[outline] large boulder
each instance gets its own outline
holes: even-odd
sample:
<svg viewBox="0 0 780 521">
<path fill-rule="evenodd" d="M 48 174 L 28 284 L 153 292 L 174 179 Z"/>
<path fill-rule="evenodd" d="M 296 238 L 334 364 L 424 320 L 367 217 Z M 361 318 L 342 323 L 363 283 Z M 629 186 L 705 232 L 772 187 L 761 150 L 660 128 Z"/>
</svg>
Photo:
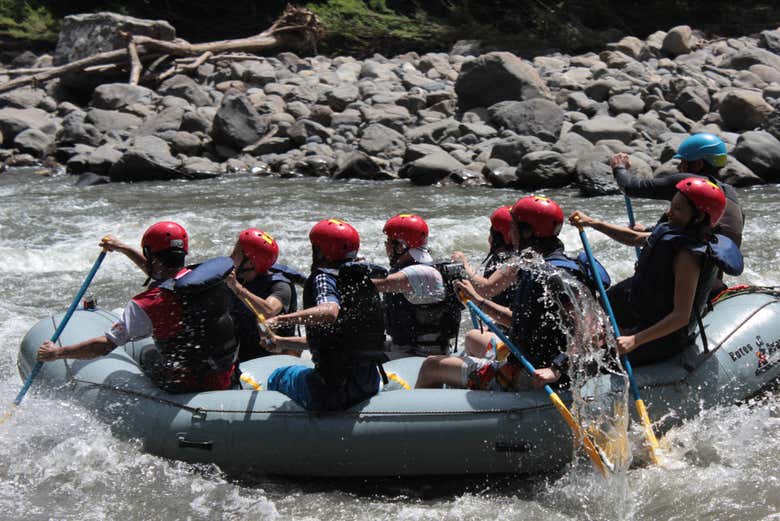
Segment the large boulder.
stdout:
<svg viewBox="0 0 780 521">
<path fill-rule="evenodd" d="M 159 40 L 172 41 L 176 38 L 175 29 L 169 23 L 162 20 L 145 20 L 109 12 L 69 15 L 63 19 L 54 56 L 54 65 L 60 65 L 101 53 L 127 47 L 127 40 L 121 33 L 152 37 Z M 60 77 L 63 85 L 76 89 L 90 89 L 97 85 L 106 81 L 106 73 L 93 74 L 82 72 L 74 72 Z M 126 73 L 117 73 L 116 77 L 119 82 L 123 76 L 126 81 Z"/>
<path fill-rule="evenodd" d="M 390 128 L 380 124 L 371 124 L 364 129 L 359 144 L 360 149 L 371 155 L 402 156 L 405 150 L 406 144 L 404 137 L 396 131 Z"/>
<path fill-rule="evenodd" d="M 549 97 L 550 93 L 544 82 L 532 65 L 522 60 L 513 54 L 506 52 L 491 52 L 475 59 L 464 62 L 455 85 L 455 90 L 460 108 L 464 110 L 474 107 L 486 107 L 502 101 L 513 100 L 524 100 L 541 97 Z"/>
<path fill-rule="evenodd" d="M 766 131 L 750 131 L 741 135 L 732 153 L 737 159 L 759 177 L 768 182 L 780 182 L 780 141 Z"/>
<path fill-rule="evenodd" d="M 609 161 L 613 153 L 610 149 L 604 146 L 597 146 L 591 151 L 583 155 L 577 162 L 575 167 L 576 173 L 576 183 L 579 188 L 582 195 L 587 197 L 591 196 L 608 195 L 619 193 L 619 188 L 613 177 Z"/>
<path fill-rule="evenodd" d="M 519 165 L 525 155 L 531 152 L 544 150 L 549 148 L 549 144 L 533 136 L 512 136 L 498 141 L 494 144 L 490 152 L 490 159 L 500 159 L 506 162 L 510 165 Z"/>
<path fill-rule="evenodd" d="M 711 100 L 707 90 L 702 88 L 687 87 L 680 92 L 675 101 L 675 107 L 681 111 L 685 116 L 695 121 L 697 121 L 709 112 Z"/>
<path fill-rule="evenodd" d="M 144 136 L 135 139 L 128 149 L 116 163 L 109 169 L 109 175 L 113 181 L 131 181 L 166 180 L 186 177 L 183 172 L 179 171 L 180 161 L 172 156 L 168 144 L 163 140 L 154 136 Z"/>
<path fill-rule="evenodd" d="M 389 175 L 369 156 L 361 152 L 354 152 L 354 153 L 344 156 L 338 163 L 336 172 L 331 176 L 335 179 L 352 179 L 383 180 L 391 179 L 394 177 Z"/>
<path fill-rule="evenodd" d="M 148 105 L 155 99 L 156 95 L 151 89 L 141 86 L 124 83 L 110 83 L 99 85 L 93 92 L 91 105 L 96 108 L 108 110 L 118 110 L 130 105 L 137 103 Z"/>
<path fill-rule="evenodd" d="M 592 119 L 576 122 L 570 131 L 580 134 L 594 144 L 599 140 L 615 139 L 627 144 L 635 137 L 636 133 L 634 128 L 620 119 L 607 116 L 597 116 Z"/>
<path fill-rule="evenodd" d="M 776 30 L 766 30 L 761 32 L 759 36 L 759 43 L 762 47 L 767 49 L 775 53 L 780 55 L 780 29 Z"/>
<path fill-rule="evenodd" d="M 207 91 L 193 79 L 188 76 L 181 74 L 177 74 L 166 80 L 157 89 L 159 94 L 179 97 L 190 102 L 193 106 L 200 107 L 212 105 L 213 100 Z"/>
<path fill-rule="evenodd" d="M 39 158 L 47 156 L 53 151 L 54 145 L 54 136 L 43 132 L 41 130 L 30 128 L 21 132 L 15 137 L 14 142 L 15 147 L 24 153 L 28 153 Z"/>
<path fill-rule="evenodd" d="M 464 168 L 462 164 L 443 150 L 442 152 L 431 154 L 418 159 L 412 162 L 404 164 L 399 172 L 399 176 L 403 178 L 408 178 L 413 184 L 422 186 L 431 185 L 442 181 L 451 175 L 459 172 Z"/>
<path fill-rule="evenodd" d="M 543 140 L 553 143 L 557 140 L 561 130 L 564 118 L 564 111 L 557 104 L 545 99 L 533 99 L 525 101 L 508 101 L 500 102 L 489 107 L 488 112 L 492 122 L 498 126 L 511 130 L 520 135 L 529 135 L 538 137 Z"/>
<path fill-rule="evenodd" d="M 721 100 L 719 108 L 719 112 L 725 128 L 729 130 L 752 130 L 761 125 L 767 116 L 774 111 L 773 107 L 766 102 L 760 92 L 742 89 L 731 89 Z"/>
<path fill-rule="evenodd" d="M 21 109 L 17 108 L 8 107 L 0 109 L 0 132 L 4 137 L 6 141 L 11 142 L 19 133 L 30 128 L 35 129 L 47 134 L 53 134 L 57 132 L 58 128 L 57 121 L 44 111 L 36 108 Z"/>
<path fill-rule="evenodd" d="M 211 133 L 212 138 L 215 143 L 227 146 L 236 150 L 240 150 L 258 141 L 268 130 L 265 120 L 252 105 L 244 94 L 237 91 L 231 91 L 226 93 L 214 118 Z"/>
<path fill-rule="evenodd" d="M 718 178 L 722 181 L 736 187 L 743 187 L 756 185 L 765 183 L 765 181 L 755 174 L 746 166 L 733 157 L 728 156 L 726 165 L 718 171 Z"/>
<path fill-rule="evenodd" d="M 627 113 L 635 116 L 641 114 L 644 110 L 645 104 L 641 97 L 637 95 L 629 93 L 622 93 L 609 98 L 608 103 L 610 109 L 613 114 Z"/>
<path fill-rule="evenodd" d="M 721 64 L 722 67 L 739 70 L 748 70 L 752 65 L 760 64 L 771 67 L 775 69 L 780 69 L 780 56 L 768 50 L 754 47 L 750 47 L 739 51 L 724 58 Z"/>
<path fill-rule="evenodd" d="M 672 28 L 666 35 L 663 40 L 662 47 L 662 51 L 669 56 L 676 56 L 689 53 L 693 48 L 696 42 L 690 26 L 683 25 Z"/>
<path fill-rule="evenodd" d="M 523 189 L 555 188 L 567 185 L 571 180 L 571 166 L 560 153 L 549 151 L 537 151 L 525 155 L 522 159 L 521 165 L 516 169 L 516 186 Z"/>
</svg>

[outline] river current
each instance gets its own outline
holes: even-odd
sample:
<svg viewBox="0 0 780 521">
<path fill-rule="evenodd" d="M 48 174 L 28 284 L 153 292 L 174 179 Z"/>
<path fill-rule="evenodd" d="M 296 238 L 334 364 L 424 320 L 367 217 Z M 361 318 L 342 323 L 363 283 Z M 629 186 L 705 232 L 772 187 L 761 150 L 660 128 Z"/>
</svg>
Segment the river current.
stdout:
<svg viewBox="0 0 780 521">
<path fill-rule="evenodd" d="M 776 393 L 750 403 L 711 409 L 665 434 L 668 461 L 663 467 L 639 466 L 608 482 L 580 469 L 535 478 L 407 479 L 372 481 L 295 480 L 226 476 L 214 467 L 181 463 L 142 453 L 139 441 L 118 439 L 88 411 L 52 393 L 42 393 L 38 381 L 9 421 L 0 426 L 0 520 L 80 519 L 165 520 L 179 519 L 326 520 L 458 520 L 671 519 L 780 521 L 780 400 Z M 20 339 L 36 320 L 65 309 L 97 256 L 99 238 L 109 232 L 135 245 L 148 225 L 160 220 L 177 220 L 190 232 L 191 261 L 229 253 L 239 231 L 251 226 L 267 230 L 280 242 L 281 261 L 306 271 L 311 256 L 306 233 L 318 219 L 333 217 L 348 219 L 362 235 L 362 254 L 369 260 L 385 264 L 382 229 L 385 219 L 402 211 L 422 214 L 430 224 L 433 256 L 444 257 L 458 248 L 476 264 L 485 256 L 489 214 L 500 204 L 512 204 L 522 193 L 484 188 L 414 187 L 406 183 L 336 182 L 319 179 L 284 180 L 237 174 L 209 181 L 113 184 L 77 189 L 69 177 L 45 177 L 19 171 L 0 174 L 0 415 L 6 411 L 21 385 L 15 361 Z M 780 185 L 739 190 L 747 216 L 743 249 L 746 259 L 745 274 L 729 282 L 768 285 L 780 284 Z M 143 283 L 143 276 L 125 257 L 110 254 L 90 287 L 102 308 L 121 308 Z M 627 222 L 622 196 L 581 199 L 573 189 L 540 191 L 556 200 L 567 214 L 575 208 L 610 222 Z M 634 252 L 590 230 L 593 249 L 616 281 L 632 274 Z M 637 222 L 653 223 L 666 206 L 663 202 L 634 200 Z M 566 224 L 561 236 L 569 251 L 581 250 L 576 230 Z"/>
</svg>

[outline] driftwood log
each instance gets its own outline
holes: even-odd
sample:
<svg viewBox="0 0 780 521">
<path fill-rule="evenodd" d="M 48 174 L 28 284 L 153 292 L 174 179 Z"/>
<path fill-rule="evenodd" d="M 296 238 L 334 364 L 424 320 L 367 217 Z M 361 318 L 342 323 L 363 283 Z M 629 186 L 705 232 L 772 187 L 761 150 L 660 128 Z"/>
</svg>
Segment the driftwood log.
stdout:
<svg viewBox="0 0 780 521">
<path fill-rule="evenodd" d="M 250 60 L 254 57 L 231 54 L 239 52 L 256 53 L 282 48 L 287 49 L 298 49 L 314 46 L 324 33 L 315 14 L 307 9 L 288 6 L 274 24 L 259 34 L 245 38 L 193 44 L 183 40 L 165 41 L 143 36 L 124 34 L 128 42 L 126 48 L 100 53 L 56 67 L 13 69 L 0 72 L 12 76 L 19 76 L 0 85 L 0 92 L 6 92 L 27 85 L 35 85 L 70 73 L 129 70 L 129 84 L 137 84 L 143 79 L 150 82 L 161 81 L 180 72 L 191 72 L 208 60 Z M 145 61 L 153 68 L 171 58 L 174 64 L 161 73 L 142 75 Z"/>
</svg>

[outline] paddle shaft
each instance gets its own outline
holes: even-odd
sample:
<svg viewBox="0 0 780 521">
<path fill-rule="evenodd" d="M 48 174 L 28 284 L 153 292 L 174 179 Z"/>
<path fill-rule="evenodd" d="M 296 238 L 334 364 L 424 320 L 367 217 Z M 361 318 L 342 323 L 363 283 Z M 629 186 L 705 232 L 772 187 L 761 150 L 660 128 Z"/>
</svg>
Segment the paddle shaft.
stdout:
<svg viewBox="0 0 780 521">
<path fill-rule="evenodd" d="M 624 194 L 624 199 L 630 227 L 633 228 L 635 224 L 635 220 L 632 202 L 628 195 Z M 641 250 L 639 246 L 635 246 L 636 257 L 639 258 Z"/>
<path fill-rule="evenodd" d="M 657 458 L 655 451 L 658 446 L 658 442 L 653 431 L 645 405 L 641 397 L 633 372 L 631 364 L 626 355 L 621 357 L 621 361 L 628 377 L 629 381 L 629 386 L 639 415 L 642 420 L 645 431 L 645 434 L 651 449 L 651 459 L 657 464 Z M 596 266 L 589 240 L 582 226 L 578 224 L 579 235 L 587 256 L 589 264 L 605 309 L 609 316 L 610 322 L 616 337 L 621 336 L 620 330 L 615 317 L 611 304 Z M 626 197 L 627 202 L 630 200 Z"/>
<path fill-rule="evenodd" d="M 99 255 L 70 305 L 61 321 L 50 339 L 51 342 L 57 342 L 61 334 L 65 328 L 91 283 L 106 255 L 105 248 Z M 33 368 L 13 402 L 14 406 L 18 406 L 23 399 L 43 365 L 43 362 L 37 362 Z"/>
<path fill-rule="evenodd" d="M 549 385 L 544 385 L 544 389 L 557 409 L 571 429 L 576 439 L 580 439 L 586 452 L 594 465 L 604 477 L 608 476 L 607 468 L 598 453 L 591 440 L 587 437 L 582 435 L 580 428 L 573 416 L 557 394 Z M 510 350 L 531 376 L 535 371 L 534 366 L 525 358 L 520 350 L 492 320 L 470 300 L 464 300 L 464 302 L 471 312 L 486 324 L 490 330 L 498 336 Z"/>
</svg>

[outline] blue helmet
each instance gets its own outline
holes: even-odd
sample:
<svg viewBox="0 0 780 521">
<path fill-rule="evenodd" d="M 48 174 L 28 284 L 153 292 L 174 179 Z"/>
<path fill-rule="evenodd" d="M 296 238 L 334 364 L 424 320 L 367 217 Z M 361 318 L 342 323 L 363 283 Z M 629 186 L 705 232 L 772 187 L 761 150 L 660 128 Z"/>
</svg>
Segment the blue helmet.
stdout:
<svg viewBox="0 0 780 521">
<path fill-rule="evenodd" d="M 725 144 L 720 138 L 713 134 L 709 133 L 699 133 L 688 137 L 681 143 L 676 153 L 673 157 L 677 159 L 682 159 L 689 161 L 703 160 L 712 165 L 719 168 L 725 166 L 727 159 L 727 149 Z"/>
</svg>

